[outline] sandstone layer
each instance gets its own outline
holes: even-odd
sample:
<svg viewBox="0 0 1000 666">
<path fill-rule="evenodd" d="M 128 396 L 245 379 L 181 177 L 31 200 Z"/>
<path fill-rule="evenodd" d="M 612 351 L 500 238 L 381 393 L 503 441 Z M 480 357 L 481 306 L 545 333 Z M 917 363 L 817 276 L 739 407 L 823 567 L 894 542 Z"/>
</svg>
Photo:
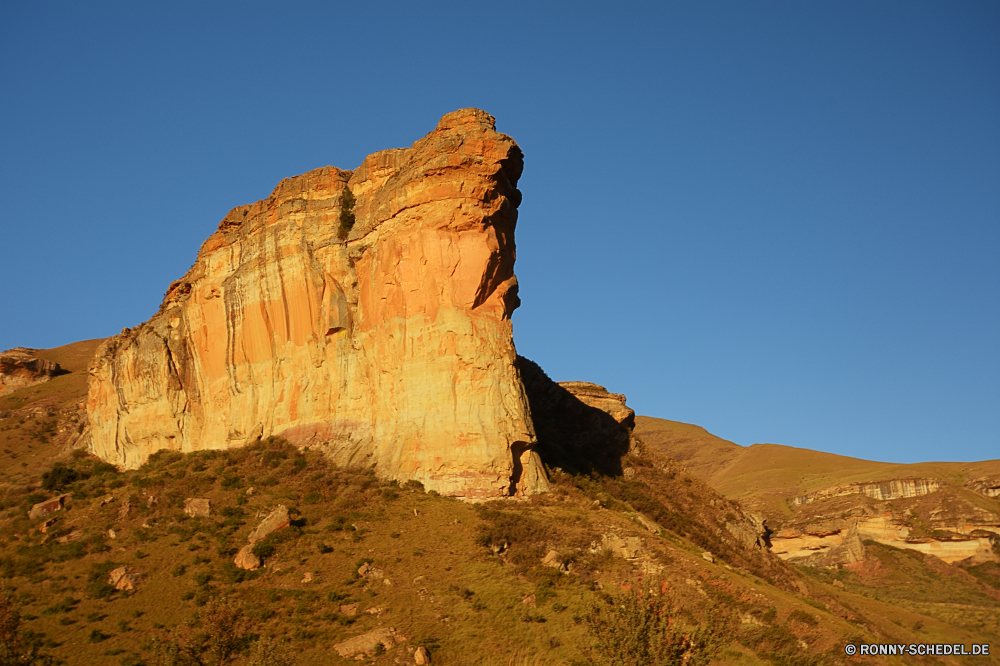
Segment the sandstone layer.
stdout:
<svg viewBox="0 0 1000 666">
<path fill-rule="evenodd" d="M 57 363 L 39 358 L 35 354 L 38 350 L 29 348 L 20 347 L 0 352 L 0 395 L 10 393 L 20 388 L 37 384 L 47 381 L 61 373 L 61 369 Z"/>
<path fill-rule="evenodd" d="M 298 446 L 321 446 L 340 463 L 374 464 L 380 476 L 421 481 L 429 489 L 476 499 L 533 493 L 544 480 L 528 405 L 517 367 L 510 316 L 518 305 L 514 237 L 520 194 L 516 187 L 522 168 L 522 152 L 511 138 L 495 131 L 494 119 L 483 111 L 468 109 L 445 115 L 436 129 L 411 147 L 374 153 L 354 172 L 327 167 L 282 181 L 268 199 L 233 209 L 203 245 L 189 273 L 171 285 L 156 316 L 106 341 L 91 365 L 88 404 L 90 448 L 95 454 L 124 468 L 136 468 L 158 449 L 185 451 L 234 448 L 270 436 L 284 437 Z M 353 195 L 353 227 L 339 222 L 350 210 L 348 191 Z"/>
</svg>

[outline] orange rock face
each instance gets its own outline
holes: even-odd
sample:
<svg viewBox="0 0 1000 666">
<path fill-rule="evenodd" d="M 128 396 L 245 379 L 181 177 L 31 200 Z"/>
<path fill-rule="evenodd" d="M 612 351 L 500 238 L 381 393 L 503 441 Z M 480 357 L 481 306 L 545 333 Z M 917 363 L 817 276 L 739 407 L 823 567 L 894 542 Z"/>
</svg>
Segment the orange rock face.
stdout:
<svg viewBox="0 0 1000 666">
<path fill-rule="evenodd" d="M 409 148 L 376 152 L 353 172 L 326 167 L 281 182 L 268 199 L 232 210 L 202 247 L 191 271 L 170 287 L 157 316 L 105 342 L 91 366 L 88 406 L 91 450 L 126 469 L 139 466 L 156 450 L 224 449 L 279 435 L 298 445 L 321 446 L 340 463 L 375 464 L 380 476 L 417 480 L 442 493 L 479 498 L 524 494 L 546 489 L 529 412 L 517 367 L 510 316 L 518 305 L 514 242 L 523 154 L 511 138 L 495 131 L 493 117 L 469 108 L 446 115 L 435 130 Z M 344 194 L 348 188 L 355 198 L 353 226 L 346 235 L 339 222 Z"/>
</svg>

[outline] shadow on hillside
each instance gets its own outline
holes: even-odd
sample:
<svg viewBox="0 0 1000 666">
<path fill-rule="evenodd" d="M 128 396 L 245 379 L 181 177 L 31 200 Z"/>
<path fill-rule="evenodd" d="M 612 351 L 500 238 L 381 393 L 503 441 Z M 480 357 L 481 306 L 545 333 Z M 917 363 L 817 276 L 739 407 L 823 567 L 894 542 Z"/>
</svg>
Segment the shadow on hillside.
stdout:
<svg viewBox="0 0 1000 666">
<path fill-rule="evenodd" d="M 622 472 L 622 458 L 628 453 L 630 434 L 629 429 L 601 410 L 587 405 L 547 376 L 537 364 L 519 355 L 516 362 L 525 388 L 538 441 L 537 450 L 543 462 L 550 467 L 557 467 L 571 473 L 596 473 L 608 476 L 620 476 Z"/>
</svg>

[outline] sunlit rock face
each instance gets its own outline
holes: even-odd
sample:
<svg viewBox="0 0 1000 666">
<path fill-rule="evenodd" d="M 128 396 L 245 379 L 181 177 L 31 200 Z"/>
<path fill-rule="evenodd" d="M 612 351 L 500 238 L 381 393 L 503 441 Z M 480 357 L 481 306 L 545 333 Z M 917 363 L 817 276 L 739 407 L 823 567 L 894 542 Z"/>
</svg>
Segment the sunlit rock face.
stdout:
<svg viewBox="0 0 1000 666">
<path fill-rule="evenodd" d="M 495 131 L 494 119 L 483 111 L 468 109 L 446 115 L 432 132 L 409 148 L 375 152 L 354 172 L 325 167 L 281 182 L 268 199 L 233 209 L 203 245 L 192 268 L 168 290 L 158 313 L 151 320 L 106 341 L 92 364 L 88 403 L 91 450 L 124 468 L 138 467 L 156 450 L 226 449 L 278 435 L 300 446 L 321 446 L 340 463 L 374 464 L 381 477 L 421 480 L 429 490 L 474 498 L 530 494 L 545 480 L 537 454 L 531 455 L 536 441 L 512 342 L 511 312 L 518 306 L 514 236 L 520 192 L 515 188 L 522 169 L 522 152 L 511 138 Z M 353 192 L 355 223 L 345 238 L 339 220 L 346 190 Z"/>
</svg>

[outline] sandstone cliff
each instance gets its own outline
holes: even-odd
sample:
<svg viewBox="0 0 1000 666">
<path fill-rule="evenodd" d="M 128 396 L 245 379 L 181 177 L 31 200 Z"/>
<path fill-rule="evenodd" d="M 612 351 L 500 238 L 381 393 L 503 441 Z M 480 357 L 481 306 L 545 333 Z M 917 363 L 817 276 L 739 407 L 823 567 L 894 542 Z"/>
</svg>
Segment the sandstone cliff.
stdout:
<svg viewBox="0 0 1000 666">
<path fill-rule="evenodd" d="M 511 313 L 518 305 L 514 237 L 520 194 L 516 187 L 522 168 L 522 152 L 511 138 L 495 131 L 494 119 L 483 111 L 468 109 L 445 115 L 436 129 L 411 147 L 374 153 L 352 172 L 327 166 L 281 182 L 268 199 L 233 209 L 203 245 L 190 272 L 171 285 L 158 312 L 151 320 L 106 341 L 91 366 L 88 404 L 90 447 L 95 454 L 124 468 L 136 468 L 158 449 L 186 451 L 236 447 L 263 437 L 281 436 L 300 446 L 323 446 L 338 462 L 374 464 L 380 476 L 419 480 L 438 492 L 480 498 L 527 494 L 545 488 L 545 473 L 533 448 L 536 440 L 512 341 Z M 350 205 L 346 192 L 353 194 L 353 228 L 340 222 Z"/>
</svg>

